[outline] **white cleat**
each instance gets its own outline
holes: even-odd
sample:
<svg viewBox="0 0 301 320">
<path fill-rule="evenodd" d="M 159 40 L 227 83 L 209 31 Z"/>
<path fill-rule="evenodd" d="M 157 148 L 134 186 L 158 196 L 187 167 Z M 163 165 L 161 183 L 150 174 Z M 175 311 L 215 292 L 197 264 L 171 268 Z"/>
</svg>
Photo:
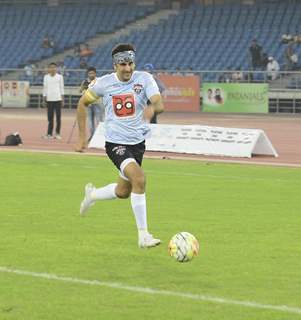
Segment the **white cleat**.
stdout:
<svg viewBox="0 0 301 320">
<path fill-rule="evenodd" d="M 152 235 L 148 233 L 144 233 L 144 234 L 139 235 L 138 246 L 141 248 L 149 248 L 157 246 L 161 244 L 161 240 L 159 239 L 154 239 Z"/>
<path fill-rule="evenodd" d="M 92 193 L 95 189 L 95 187 L 91 184 L 93 183 L 88 183 L 85 187 L 85 196 L 82 202 L 81 201 L 80 210 L 80 215 L 83 216 L 87 214 L 87 210 L 96 203 L 92 199 Z"/>
</svg>

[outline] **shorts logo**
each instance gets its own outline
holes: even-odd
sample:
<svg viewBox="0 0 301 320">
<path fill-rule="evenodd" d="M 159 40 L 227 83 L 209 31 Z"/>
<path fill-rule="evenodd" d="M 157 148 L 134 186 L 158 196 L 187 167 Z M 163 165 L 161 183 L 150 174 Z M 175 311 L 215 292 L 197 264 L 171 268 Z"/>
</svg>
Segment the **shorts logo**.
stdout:
<svg viewBox="0 0 301 320">
<path fill-rule="evenodd" d="M 119 146 L 115 147 L 111 150 L 114 152 L 116 153 L 114 154 L 121 156 L 125 154 L 126 148 L 125 146 Z"/>
<path fill-rule="evenodd" d="M 112 98 L 113 107 L 115 115 L 118 117 L 127 117 L 131 116 L 135 114 L 135 100 L 133 94 L 125 94 L 123 95 L 114 95 Z"/>
<path fill-rule="evenodd" d="M 134 84 L 133 89 L 136 94 L 140 94 L 143 88 L 144 87 L 140 84 Z"/>
</svg>

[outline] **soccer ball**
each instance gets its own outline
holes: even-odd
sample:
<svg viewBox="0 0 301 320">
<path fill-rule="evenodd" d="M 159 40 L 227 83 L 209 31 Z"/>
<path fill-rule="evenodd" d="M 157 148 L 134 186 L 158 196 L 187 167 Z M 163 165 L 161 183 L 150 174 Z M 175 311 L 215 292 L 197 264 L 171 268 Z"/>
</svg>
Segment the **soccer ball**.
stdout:
<svg viewBox="0 0 301 320">
<path fill-rule="evenodd" d="M 170 256 L 174 257 L 178 262 L 186 262 L 191 261 L 194 256 L 198 255 L 199 249 L 199 243 L 197 239 L 190 233 L 186 232 L 180 232 L 173 236 L 169 243 L 168 248 L 168 249 Z"/>
</svg>

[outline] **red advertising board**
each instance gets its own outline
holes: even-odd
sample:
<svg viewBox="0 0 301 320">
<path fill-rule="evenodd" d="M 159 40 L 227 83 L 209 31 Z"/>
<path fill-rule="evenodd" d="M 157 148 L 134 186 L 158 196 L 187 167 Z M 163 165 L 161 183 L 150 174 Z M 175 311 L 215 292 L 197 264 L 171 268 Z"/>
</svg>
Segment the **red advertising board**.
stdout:
<svg viewBox="0 0 301 320">
<path fill-rule="evenodd" d="M 166 90 L 162 94 L 164 102 L 165 110 L 167 111 L 200 112 L 200 79 L 198 76 L 190 75 L 185 76 L 179 75 L 173 75 L 161 74 L 156 76 L 162 81 L 165 86 Z"/>
</svg>

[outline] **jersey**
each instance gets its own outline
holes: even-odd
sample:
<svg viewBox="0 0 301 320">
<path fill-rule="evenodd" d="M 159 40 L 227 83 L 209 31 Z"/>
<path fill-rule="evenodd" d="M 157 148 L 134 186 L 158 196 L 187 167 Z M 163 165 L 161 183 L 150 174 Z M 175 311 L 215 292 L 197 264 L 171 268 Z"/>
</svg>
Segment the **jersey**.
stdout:
<svg viewBox="0 0 301 320">
<path fill-rule="evenodd" d="M 148 125 L 143 118 L 143 112 L 148 100 L 154 95 L 160 94 L 158 87 L 152 75 L 147 72 L 141 71 L 134 71 L 130 80 L 126 82 L 120 81 L 115 72 L 98 78 L 97 80 L 89 86 L 89 91 L 98 97 L 102 97 L 105 108 L 105 140 L 112 143 L 133 145 L 144 141 L 150 130 Z"/>
</svg>

